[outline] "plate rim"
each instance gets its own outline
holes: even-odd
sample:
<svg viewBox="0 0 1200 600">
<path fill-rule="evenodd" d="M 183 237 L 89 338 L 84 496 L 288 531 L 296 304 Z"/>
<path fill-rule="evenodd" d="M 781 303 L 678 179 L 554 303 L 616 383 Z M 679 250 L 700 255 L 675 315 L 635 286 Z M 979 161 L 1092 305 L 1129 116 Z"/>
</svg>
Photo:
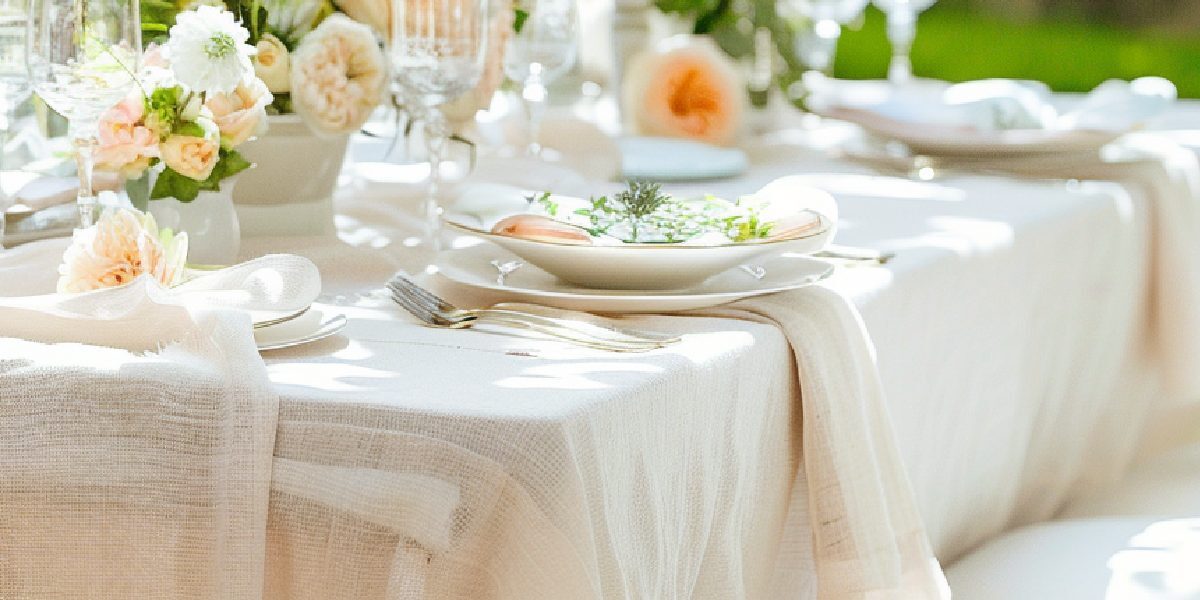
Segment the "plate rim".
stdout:
<svg viewBox="0 0 1200 600">
<path fill-rule="evenodd" d="M 797 256 L 796 259 L 826 266 L 820 273 L 805 275 L 785 284 L 739 291 L 692 293 L 688 290 L 627 290 L 636 293 L 622 294 L 612 294 L 626 290 L 596 289 L 599 293 L 591 294 L 584 291 L 566 292 L 524 287 L 503 286 L 492 283 L 477 283 L 452 277 L 441 267 L 446 258 L 439 258 L 437 275 L 458 284 L 499 293 L 508 292 L 530 294 L 550 298 L 600 300 L 634 302 L 698 299 L 702 298 L 721 299 L 740 299 L 792 290 L 826 279 L 836 271 L 836 265 L 808 256 Z M 735 266 L 713 275 L 717 276 L 739 268 Z M 449 251 L 455 253 L 471 250 L 470 248 Z M 541 269 L 528 261 L 525 266 Z M 551 273 L 546 273 L 547 276 L 554 277 Z"/>
<path fill-rule="evenodd" d="M 923 125 L 898 120 L 864 108 L 836 105 L 817 111 L 818 116 L 850 122 L 877 136 L 909 145 L 915 150 L 926 149 L 938 149 L 942 151 L 925 154 L 960 154 L 983 155 L 1018 154 L 1047 154 L 1067 150 L 1098 149 L 1133 130 L 1111 131 L 1091 129 L 1062 130 L 1046 129 L 1015 129 L 986 132 L 966 126 L 928 124 L 924 126 L 937 128 L 940 134 L 926 135 L 921 134 L 909 135 L 899 129 Z M 1014 136 L 1034 136 L 1038 139 L 1013 140 Z"/>
<path fill-rule="evenodd" d="M 349 320 L 342 311 L 328 311 L 336 313 L 327 320 L 323 320 L 315 330 L 305 335 L 287 340 L 264 344 L 255 343 L 258 352 L 288 348 L 303 345 L 324 339 L 338 333 L 346 327 Z M 254 330 L 258 331 L 268 329 L 269 327 Z"/>
</svg>

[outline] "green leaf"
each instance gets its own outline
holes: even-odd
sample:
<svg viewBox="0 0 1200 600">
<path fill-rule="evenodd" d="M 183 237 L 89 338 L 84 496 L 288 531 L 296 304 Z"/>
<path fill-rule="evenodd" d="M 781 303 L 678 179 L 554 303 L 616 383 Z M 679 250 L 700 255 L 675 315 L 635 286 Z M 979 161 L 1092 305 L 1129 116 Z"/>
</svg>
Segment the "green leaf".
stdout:
<svg viewBox="0 0 1200 600">
<path fill-rule="evenodd" d="M 515 33 L 519 34 L 522 30 L 526 22 L 530 15 L 529 11 L 519 8 L 514 8 L 514 16 L 513 29 Z"/>
<path fill-rule="evenodd" d="M 206 134 L 205 129 L 195 122 L 184 122 L 177 127 L 174 131 L 177 135 L 203 138 Z"/>
<path fill-rule="evenodd" d="M 202 183 L 178 173 L 172 169 L 166 167 L 158 176 L 151 192 L 150 199 L 174 198 L 185 203 L 195 200 L 201 190 Z"/>
<path fill-rule="evenodd" d="M 185 176 L 169 168 L 165 169 L 158 177 L 150 196 L 151 200 L 172 197 L 184 203 L 193 202 L 201 191 L 219 191 L 221 182 L 251 167 L 253 165 L 236 151 L 221 149 L 218 161 L 209 177 L 202 181 L 198 181 Z"/>
</svg>

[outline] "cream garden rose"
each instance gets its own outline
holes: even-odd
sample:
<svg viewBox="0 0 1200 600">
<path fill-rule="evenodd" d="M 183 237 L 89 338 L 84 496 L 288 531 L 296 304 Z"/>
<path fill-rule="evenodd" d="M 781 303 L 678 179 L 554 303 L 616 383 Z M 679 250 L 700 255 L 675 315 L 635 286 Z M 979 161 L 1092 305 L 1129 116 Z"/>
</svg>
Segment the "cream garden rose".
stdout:
<svg viewBox="0 0 1200 600">
<path fill-rule="evenodd" d="M 59 268 L 60 277 L 56 287 L 60 293 L 76 293 L 128 284 L 139 276 L 146 275 L 164 285 L 169 286 L 179 282 L 183 275 L 188 243 L 186 233 L 175 234 L 168 230 L 159 230 L 153 216 L 130 208 L 107 209 L 92 227 L 76 230 Z"/>
<path fill-rule="evenodd" d="M 196 135 L 191 135 L 187 131 L 173 134 L 160 144 L 161 157 L 166 166 L 184 176 L 199 181 L 207 179 L 212 172 L 219 158 L 220 142 L 220 133 L 215 123 L 206 117 L 199 117 L 195 122 Z"/>
<path fill-rule="evenodd" d="M 243 82 L 230 94 L 217 93 L 208 95 L 204 104 L 212 114 L 214 122 L 219 129 L 221 144 L 227 148 L 237 147 L 255 135 L 262 133 L 266 125 L 266 106 L 270 104 L 273 98 L 264 82 L 256 78 Z"/>
<path fill-rule="evenodd" d="M 387 74 L 383 55 L 370 28 L 341 14 L 334 14 L 327 18 L 303 40 L 292 56 L 291 95 L 294 110 L 317 132 L 329 134 L 345 134 L 359 129 L 382 99 L 386 86 Z"/>
<path fill-rule="evenodd" d="M 291 62 L 287 48 L 279 39 L 270 33 L 265 33 L 257 44 L 257 54 L 254 60 L 255 73 L 265 84 L 269 91 L 273 93 L 286 93 L 290 91 L 290 74 Z"/>
</svg>

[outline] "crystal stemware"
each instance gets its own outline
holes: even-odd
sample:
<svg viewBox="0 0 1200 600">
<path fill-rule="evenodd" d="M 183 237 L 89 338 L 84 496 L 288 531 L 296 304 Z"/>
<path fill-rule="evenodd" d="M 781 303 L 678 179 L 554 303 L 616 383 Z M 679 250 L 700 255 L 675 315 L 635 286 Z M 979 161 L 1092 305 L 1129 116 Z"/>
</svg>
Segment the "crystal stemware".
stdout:
<svg viewBox="0 0 1200 600">
<path fill-rule="evenodd" d="M 136 86 L 141 54 L 141 27 L 138 0 L 30 0 L 27 33 L 28 73 L 34 89 L 51 108 L 68 119 L 70 134 L 76 147 L 79 182 L 78 201 L 82 227 L 93 224 L 98 201 L 91 184 L 98 122 L 102 113 L 130 93 Z"/>
<path fill-rule="evenodd" d="M 438 249 L 439 213 L 438 197 L 442 162 L 449 134 L 447 122 L 437 107 L 475 88 L 484 69 L 489 24 L 487 0 L 393 0 L 393 26 L 388 46 L 396 92 L 407 109 L 424 123 L 430 166 L 429 188 L 422 212 L 424 243 L 435 257 Z"/>
<path fill-rule="evenodd" d="M 874 4 L 887 15 L 887 34 L 893 50 L 887 78 L 894 84 L 904 84 L 909 82 L 912 77 L 909 53 L 916 34 L 916 27 L 918 14 L 934 4 L 935 0 L 873 0 Z"/>
<path fill-rule="evenodd" d="M 30 96 L 30 87 L 25 58 L 26 54 L 25 30 L 27 21 L 25 2 L 21 0 L 0 0 L 0 172 L 3 171 L 6 146 L 14 112 Z M 0 203 L 1 211 L 4 204 Z"/>
<path fill-rule="evenodd" d="M 577 9 L 575 0 L 535 0 L 523 6 L 527 12 L 521 28 L 508 39 L 504 55 L 504 70 L 507 77 L 521 86 L 521 95 L 528 119 L 528 153 L 536 157 L 541 151 L 539 140 L 540 127 L 547 98 L 547 85 L 571 69 L 575 62 L 577 41 Z"/>
<path fill-rule="evenodd" d="M 856 19 L 866 7 L 868 0 L 793 0 L 791 4 L 794 11 L 807 20 L 809 27 L 797 40 L 797 52 L 807 67 L 826 75 L 831 75 L 837 44 L 843 25 Z"/>
</svg>

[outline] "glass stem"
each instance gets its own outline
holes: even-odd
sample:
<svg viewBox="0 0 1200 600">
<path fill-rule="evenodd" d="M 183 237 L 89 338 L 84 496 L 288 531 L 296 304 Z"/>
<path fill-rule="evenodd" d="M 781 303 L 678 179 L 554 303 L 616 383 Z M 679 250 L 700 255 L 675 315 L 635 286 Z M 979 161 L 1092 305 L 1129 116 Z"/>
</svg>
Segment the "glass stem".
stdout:
<svg viewBox="0 0 1200 600">
<path fill-rule="evenodd" d="M 898 85 L 907 84 L 912 78 L 911 63 L 909 55 L 915 35 L 916 25 L 916 14 L 907 3 L 902 3 L 887 14 L 887 32 L 892 45 L 893 51 L 888 73 L 888 78 L 891 83 Z"/>
<path fill-rule="evenodd" d="M 82 228 L 89 227 L 95 223 L 98 199 L 93 189 L 93 175 L 96 141 L 93 137 L 75 137 L 74 142 L 76 148 L 77 166 L 79 184 L 77 202 L 80 215 L 80 223 Z"/>
<path fill-rule="evenodd" d="M 441 169 L 448 135 L 447 126 L 441 112 L 435 109 L 430 111 L 426 124 L 426 142 L 430 166 L 429 187 L 422 216 L 425 221 L 423 225 L 429 246 L 434 259 L 440 250 L 440 214 L 441 210 L 439 200 L 442 184 Z"/>
<path fill-rule="evenodd" d="M 547 90 L 539 75 L 534 74 L 525 80 L 522 92 L 522 98 L 528 121 L 529 143 L 526 153 L 531 156 L 540 156 L 543 149 L 539 142 L 541 124 L 544 116 L 547 97 Z"/>
</svg>

